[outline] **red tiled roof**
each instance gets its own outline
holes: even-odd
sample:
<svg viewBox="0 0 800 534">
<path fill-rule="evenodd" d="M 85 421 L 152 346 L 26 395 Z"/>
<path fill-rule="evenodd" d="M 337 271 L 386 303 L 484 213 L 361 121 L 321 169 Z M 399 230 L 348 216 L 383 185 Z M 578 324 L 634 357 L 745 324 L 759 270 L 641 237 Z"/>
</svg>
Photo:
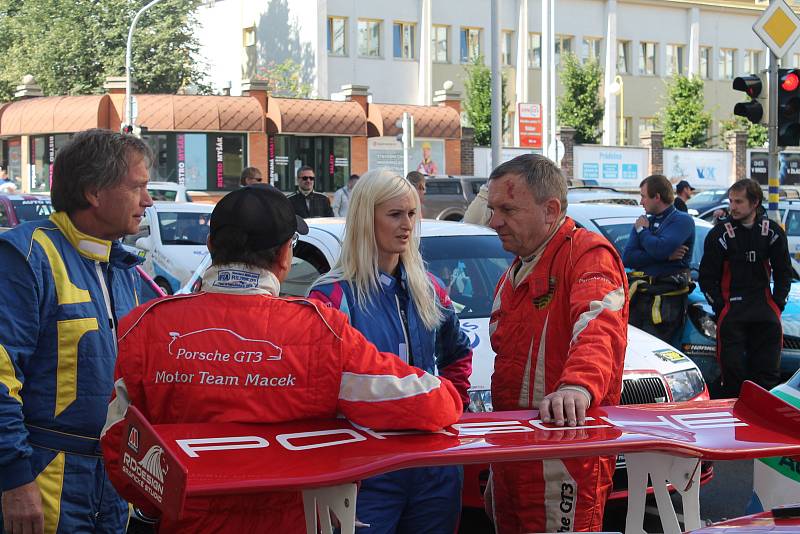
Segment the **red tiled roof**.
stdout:
<svg viewBox="0 0 800 534">
<path fill-rule="evenodd" d="M 442 138 L 456 139 L 461 138 L 461 128 L 460 117 L 457 111 L 451 108 L 443 106 L 423 106 L 384 104 L 370 104 L 368 121 L 370 128 L 370 136 L 374 133 L 378 136 L 394 136 L 402 132 L 396 125 L 397 121 L 402 119 L 403 112 L 407 112 L 414 116 L 415 137 Z"/>
<path fill-rule="evenodd" d="M 149 94 L 136 95 L 138 111 L 136 123 L 153 131 L 231 131 L 264 132 L 263 116 L 261 107 L 255 98 L 249 97 Z"/>
<path fill-rule="evenodd" d="M 362 107 L 356 102 L 337 102 L 325 100 L 312 100 L 281 98 L 272 98 L 268 99 L 267 126 L 268 133 L 294 133 L 327 134 L 367 136 L 367 121 Z"/>
<path fill-rule="evenodd" d="M 22 135 L 77 132 L 90 128 L 107 128 L 110 101 L 108 95 L 87 95 L 83 96 L 59 96 L 30 98 L 10 103 L 2 109 L 2 120 L 0 120 L 0 135 Z"/>
</svg>

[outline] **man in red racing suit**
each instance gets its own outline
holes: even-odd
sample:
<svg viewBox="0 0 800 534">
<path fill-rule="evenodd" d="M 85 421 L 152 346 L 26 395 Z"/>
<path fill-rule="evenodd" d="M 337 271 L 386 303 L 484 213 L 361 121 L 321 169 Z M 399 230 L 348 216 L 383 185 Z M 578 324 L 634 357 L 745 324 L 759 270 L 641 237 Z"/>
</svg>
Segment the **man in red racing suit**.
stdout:
<svg viewBox="0 0 800 534">
<path fill-rule="evenodd" d="M 490 323 L 491 342 L 496 355 L 492 386 L 492 400 L 495 410 L 539 409 L 542 420 L 560 426 L 578 426 L 585 424 L 588 407 L 619 403 L 627 332 L 628 309 L 625 271 L 619 255 L 610 243 L 601 236 L 576 227 L 574 221 L 564 215 L 566 207 L 566 183 L 559 169 L 543 156 L 523 155 L 500 166 L 490 176 L 488 204 L 493 213 L 489 225 L 497 230 L 505 249 L 519 255 L 497 285 Z M 595 457 L 492 465 L 487 504 L 498 533 L 543 532 L 602 530 L 603 509 L 612 484 L 614 457 Z M 579 428 L 551 432 L 557 438 L 558 434 L 582 432 Z"/>
<path fill-rule="evenodd" d="M 115 390 L 101 442 L 110 478 L 121 495 L 138 506 L 153 509 L 121 472 L 120 444 L 125 430 L 124 417 L 128 405 L 134 404 L 152 424 L 210 422 L 267 423 L 312 418 L 331 418 L 340 413 L 358 424 L 377 429 L 404 429 L 437 430 L 455 422 L 462 413 L 462 401 L 451 383 L 408 365 L 392 354 L 381 353 L 350 325 L 342 312 L 301 299 L 279 297 L 280 284 L 290 269 L 296 232 L 307 233 L 308 228 L 282 193 L 270 186 L 252 185 L 230 193 L 213 209 L 209 247 L 214 262 L 203 278 L 203 293 L 185 296 L 167 297 L 135 309 L 120 325 L 119 348 L 115 377 Z M 177 522 L 161 519 L 160 532 L 266 532 L 306 532 L 300 492 L 288 492 L 189 500 L 183 518 Z"/>
</svg>

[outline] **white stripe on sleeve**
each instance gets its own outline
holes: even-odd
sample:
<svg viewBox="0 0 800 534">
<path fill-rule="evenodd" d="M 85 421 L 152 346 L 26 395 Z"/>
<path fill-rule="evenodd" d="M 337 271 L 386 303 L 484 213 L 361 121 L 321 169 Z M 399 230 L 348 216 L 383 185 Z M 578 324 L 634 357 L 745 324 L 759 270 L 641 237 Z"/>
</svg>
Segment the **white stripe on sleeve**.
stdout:
<svg viewBox="0 0 800 534">
<path fill-rule="evenodd" d="M 348 372 L 343 372 L 339 395 L 340 400 L 355 402 L 376 402 L 409 398 L 429 393 L 440 387 L 441 381 L 433 375 L 426 373 L 419 377 L 413 374 L 402 377 L 391 375 L 382 375 L 360 374 Z"/>
<path fill-rule="evenodd" d="M 622 310 L 625 303 L 625 295 L 624 286 L 619 287 L 605 295 L 602 301 L 593 300 L 589 304 L 589 309 L 580 315 L 573 328 L 573 333 L 571 343 L 575 342 L 580 334 L 589 324 L 594 319 L 604 310 L 615 312 Z"/>
</svg>

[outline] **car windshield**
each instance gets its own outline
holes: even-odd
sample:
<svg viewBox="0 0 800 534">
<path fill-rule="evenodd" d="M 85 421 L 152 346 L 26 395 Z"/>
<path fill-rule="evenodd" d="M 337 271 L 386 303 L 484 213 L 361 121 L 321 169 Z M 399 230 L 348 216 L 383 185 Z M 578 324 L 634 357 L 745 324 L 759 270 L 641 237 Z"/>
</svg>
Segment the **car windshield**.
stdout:
<svg viewBox="0 0 800 534">
<path fill-rule="evenodd" d="M 207 237 L 209 233 L 209 226 L 210 214 L 202 212 L 158 212 L 159 230 L 162 244 L 167 245 L 205 245 Z"/>
<path fill-rule="evenodd" d="M 719 203 L 727 197 L 727 190 L 723 189 L 724 190 L 716 190 L 704 191 L 696 193 L 686 203 L 688 207 L 701 207 L 708 204 Z"/>
<path fill-rule="evenodd" d="M 23 199 L 19 200 L 11 200 L 12 205 L 17 218 L 20 223 L 48 218 L 54 211 L 49 199 Z"/>
<path fill-rule="evenodd" d="M 620 218 L 611 218 L 607 219 L 595 219 L 593 221 L 600 231 L 616 248 L 620 255 L 622 255 L 634 223 L 634 219 Z M 695 239 L 692 253 L 691 268 L 695 270 L 699 270 L 699 265 L 703 254 L 705 238 L 711 228 L 706 226 L 695 225 Z"/>
<path fill-rule="evenodd" d="M 148 192 L 151 197 L 153 201 L 175 201 L 177 196 L 177 190 L 157 189 L 148 189 Z"/>
<path fill-rule="evenodd" d="M 513 260 L 513 256 L 502 248 L 500 240 L 495 235 L 480 235 L 478 236 L 458 236 L 426 237 L 421 240 L 421 251 L 430 272 L 439 278 L 448 291 L 459 317 L 463 319 L 488 317 L 491 313 L 494 290 L 497 282 Z"/>
</svg>

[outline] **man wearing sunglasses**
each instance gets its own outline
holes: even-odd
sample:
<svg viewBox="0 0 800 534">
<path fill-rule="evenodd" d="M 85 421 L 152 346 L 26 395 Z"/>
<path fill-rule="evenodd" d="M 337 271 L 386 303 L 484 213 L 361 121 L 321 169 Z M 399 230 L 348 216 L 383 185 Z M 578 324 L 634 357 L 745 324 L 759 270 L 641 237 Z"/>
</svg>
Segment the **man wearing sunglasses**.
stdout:
<svg viewBox="0 0 800 534">
<path fill-rule="evenodd" d="M 314 192 L 315 172 L 310 166 L 303 166 L 298 170 L 297 177 L 297 191 L 289 197 L 297 215 L 303 218 L 324 217 L 334 217 L 333 211 L 328 197 L 323 194 Z"/>
</svg>

